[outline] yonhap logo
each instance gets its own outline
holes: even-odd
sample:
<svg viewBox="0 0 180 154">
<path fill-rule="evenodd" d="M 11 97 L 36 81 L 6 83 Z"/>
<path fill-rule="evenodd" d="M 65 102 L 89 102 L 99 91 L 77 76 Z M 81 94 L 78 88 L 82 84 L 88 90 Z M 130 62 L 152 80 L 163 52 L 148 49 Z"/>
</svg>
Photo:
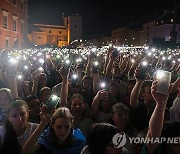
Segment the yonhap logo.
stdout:
<svg viewBox="0 0 180 154">
<path fill-rule="evenodd" d="M 122 133 L 118 133 L 114 135 L 112 141 L 114 145 L 114 148 L 118 148 L 116 149 L 123 147 L 126 143 L 127 142 L 126 135 L 124 132 L 120 132 Z"/>
</svg>

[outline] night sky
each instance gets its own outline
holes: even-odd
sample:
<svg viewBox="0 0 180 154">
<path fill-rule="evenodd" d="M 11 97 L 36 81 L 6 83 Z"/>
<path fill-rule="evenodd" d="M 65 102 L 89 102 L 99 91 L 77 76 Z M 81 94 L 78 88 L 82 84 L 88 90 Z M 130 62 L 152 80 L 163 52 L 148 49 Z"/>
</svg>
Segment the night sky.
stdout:
<svg viewBox="0 0 180 154">
<path fill-rule="evenodd" d="M 78 14 L 83 17 L 83 38 L 91 38 L 97 36 L 109 34 L 112 29 L 127 25 L 133 22 L 138 21 L 142 21 L 152 17 L 157 13 L 163 10 L 172 9 L 173 7 L 173 0 L 113 0 L 109 1 L 89 0 L 29 0 L 29 23 L 37 23 L 48 24 L 63 25 L 62 14 L 64 12 L 65 16 L 69 16 L 74 14 Z"/>
</svg>

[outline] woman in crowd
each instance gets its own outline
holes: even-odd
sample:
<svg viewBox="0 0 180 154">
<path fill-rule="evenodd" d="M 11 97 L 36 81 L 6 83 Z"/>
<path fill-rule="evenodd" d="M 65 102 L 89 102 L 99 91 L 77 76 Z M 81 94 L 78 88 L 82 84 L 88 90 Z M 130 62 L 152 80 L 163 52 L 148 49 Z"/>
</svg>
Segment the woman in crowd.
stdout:
<svg viewBox="0 0 180 154">
<path fill-rule="evenodd" d="M 111 106 L 116 103 L 116 101 L 112 94 L 111 94 L 105 90 L 100 90 L 96 95 L 93 100 L 91 107 L 92 119 L 93 119 L 97 122 L 108 122 L 111 116 Z"/>
<path fill-rule="evenodd" d="M 122 147 L 118 148 L 113 144 L 113 137 L 118 133 L 118 129 L 112 125 L 107 123 L 97 123 L 93 125 L 92 126 L 88 134 L 87 141 L 87 146 L 85 146 L 81 153 L 82 154 L 127 154 L 129 153 L 126 148 Z"/>
<path fill-rule="evenodd" d="M 5 123 L 5 125 L 0 126 L 0 153 L 5 154 L 20 154 L 23 145 L 27 140 L 32 133 L 33 133 L 36 128 L 38 124 L 30 123 L 29 124 L 28 119 L 29 113 L 27 103 L 22 100 L 16 100 L 12 102 L 11 102 L 8 107 L 7 110 L 7 119 Z"/>
<path fill-rule="evenodd" d="M 38 127 L 35 131 L 35 132 L 29 139 L 26 143 L 23 148 L 22 154 L 28 154 L 32 152 L 42 153 L 45 154 L 58 153 L 79 154 L 85 144 L 85 138 L 81 131 L 77 128 L 76 130 L 72 129 L 73 123 L 73 118 L 71 114 L 69 109 L 65 107 L 59 107 L 54 113 L 51 118 L 51 121 L 49 115 L 47 114 L 45 109 L 42 109 L 41 116 L 41 121 Z M 47 129 L 43 130 L 47 125 L 50 121 L 50 125 Z"/>
<path fill-rule="evenodd" d="M 138 132 L 134 127 L 132 127 L 130 120 L 130 111 L 129 107 L 122 103 L 118 103 L 113 105 L 111 110 L 112 114 L 111 122 L 110 123 L 114 125 L 116 128 L 117 126 L 117 128 L 119 132 L 123 132 L 125 133 L 127 137 L 136 137 Z M 135 145 L 128 143 L 128 140 L 125 146 L 128 150 L 129 151 L 132 153 L 134 153 L 135 147 Z"/>
<path fill-rule="evenodd" d="M 84 99 L 80 94 L 76 94 L 74 95 L 73 95 L 70 101 L 70 104 L 69 104 L 71 112 L 73 116 L 73 128 L 79 128 L 81 130 L 85 137 L 87 136 L 88 131 L 90 127 L 94 122 L 89 118 L 88 118 L 90 115 L 90 110 L 88 104 L 86 104 Z"/>
</svg>

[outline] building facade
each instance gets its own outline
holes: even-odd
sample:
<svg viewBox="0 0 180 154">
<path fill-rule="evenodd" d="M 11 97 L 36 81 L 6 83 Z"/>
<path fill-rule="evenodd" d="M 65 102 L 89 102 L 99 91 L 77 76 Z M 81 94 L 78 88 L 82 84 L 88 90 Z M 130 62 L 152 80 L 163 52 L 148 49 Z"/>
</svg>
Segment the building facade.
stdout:
<svg viewBox="0 0 180 154">
<path fill-rule="evenodd" d="M 25 47 L 26 46 L 27 36 L 27 0 L 0 0 L 0 49 L 10 50 L 14 48 L 17 49 L 21 49 Z"/>
<path fill-rule="evenodd" d="M 36 24 L 33 25 L 31 34 L 28 34 L 29 43 L 31 46 L 36 45 L 41 45 L 39 46 L 48 45 L 55 45 L 59 47 L 68 45 L 75 40 L 79 40 L 82 39 L 82 17 L 76 16 L 63 17 L 64 21 L 64 25 L 62 26 L 54 25 Z"/>
</svg>

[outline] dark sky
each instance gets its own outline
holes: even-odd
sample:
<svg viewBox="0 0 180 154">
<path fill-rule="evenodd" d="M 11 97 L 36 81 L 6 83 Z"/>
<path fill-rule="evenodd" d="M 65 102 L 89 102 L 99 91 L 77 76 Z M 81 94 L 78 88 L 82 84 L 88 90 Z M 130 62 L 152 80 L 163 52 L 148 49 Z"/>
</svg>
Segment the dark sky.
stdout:
<svg viewBox="0 0 180 154">
<path fill-rule="evenodd" d="M 64 11 L 65 16 L 69 16 L 73 14 L 78 14 L 83 17 L 83 38 L 98 36 L 98 35 L 109 34 L 112 29 L 117 28 L 124 25 L 127 25 L 135 21 L 145 20 L 149 18 L 154 16 L 158 12 L 167 9 L 173 9 L 173 0 L 109 0 L 111 1 L 106 0 L 102 1 L 96 0 L 29 0 L 29 23 L 35 23 L 50 24 L 63 25 L 62 14 Z"/>
</svg>

